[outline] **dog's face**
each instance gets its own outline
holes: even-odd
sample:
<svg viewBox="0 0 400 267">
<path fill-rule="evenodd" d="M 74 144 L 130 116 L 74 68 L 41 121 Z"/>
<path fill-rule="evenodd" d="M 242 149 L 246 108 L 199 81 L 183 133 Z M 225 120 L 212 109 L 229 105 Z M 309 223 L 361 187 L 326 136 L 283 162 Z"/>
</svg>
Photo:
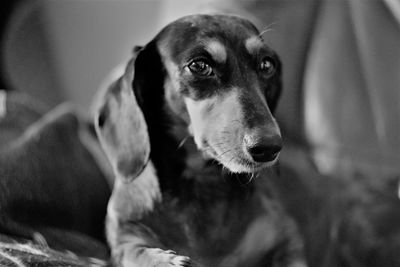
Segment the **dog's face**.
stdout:
<svg viewBox="0 0 400 267">
<path fill-rule="evenodd" d="M 164 71 L 164 95 L 168 108 L 177 116 L 183 119 L 193 137 L 198 148 L 211 158 L 215 159 L 232 172 L 254 172 L 272 164 L 276 161 L 282 144 L 279 128 L 272 114 L 280 94 L 280 63 L 278 57 L 263 41 L 258 31 L 249 21 L 233 16 L 222 16 L 196 15 L 182 18 L 168 25 L 154 40 L 155 46 L 158 51 Z M 136 64 L 136 68 L 141 67 Z"/>
</svg>

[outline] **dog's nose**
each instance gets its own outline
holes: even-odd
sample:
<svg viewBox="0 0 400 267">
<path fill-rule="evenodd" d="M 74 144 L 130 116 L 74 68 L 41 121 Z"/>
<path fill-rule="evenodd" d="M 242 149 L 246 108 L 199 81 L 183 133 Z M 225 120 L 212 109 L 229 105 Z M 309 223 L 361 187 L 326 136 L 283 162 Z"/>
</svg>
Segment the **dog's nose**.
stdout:
<svg viewBox="0 0 400 267">
<path fill-rule="evenodd" d="M 278 155 L 278 154 L 282 148 L 282 140 L 280 135 L 275 135 L 271 136 L 265 136 L 257 138 L 251 137 L 246 135 L 244 139 L 245 143 L 245 147 L 248 153 L 254 161 L 259 162 L 266 162 L 273 161 Z"/>
</svg>

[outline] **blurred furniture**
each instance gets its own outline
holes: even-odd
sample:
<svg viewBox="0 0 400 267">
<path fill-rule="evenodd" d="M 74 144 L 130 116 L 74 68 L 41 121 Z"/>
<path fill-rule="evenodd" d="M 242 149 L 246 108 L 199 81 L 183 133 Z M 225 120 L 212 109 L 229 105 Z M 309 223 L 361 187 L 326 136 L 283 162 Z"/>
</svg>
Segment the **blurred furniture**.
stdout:
<svg viewBox="0 0 400 267">
<path fill-rule="evenodd" d="M 108 259 L 108 250 L 105 243 L 104 224 L 107 204 L 110 193 L 110 186 L 92 148 L 96 145 L 96 139 L 88 124 L 72 109 L 64 105 L 45 113 L 46 108 L 38 101 L 22 93 L 0 91 L 1 112 L 0 119 L 0 266 L 12 266 L 25 263 L 29 266 L 88 266 L 89 257 L 98 258 L 94 261 L 98 263 Z"/>
</svg>

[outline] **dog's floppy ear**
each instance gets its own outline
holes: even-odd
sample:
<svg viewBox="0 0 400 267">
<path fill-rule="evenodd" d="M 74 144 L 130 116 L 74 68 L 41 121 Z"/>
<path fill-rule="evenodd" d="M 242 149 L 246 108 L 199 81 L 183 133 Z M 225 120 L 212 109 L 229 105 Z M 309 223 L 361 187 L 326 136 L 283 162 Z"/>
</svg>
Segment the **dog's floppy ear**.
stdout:
<svg viewBox="0 0 400 267">
<path fill-rule="evenodd" d="M 132 88 L 132 81 L 134 73 L 134 57 L 128 64 L 123 75 L 109 86 L 99 93 L 94 113 L 95 120 L 94 122 L 97 134 L 101 144 L 117 176 L 128 182 L 137 177 L 148 162 L 150 153 L 150 146 L 147 127 L 143 114 L 138 104 Z"/>
<path fill-rule="evenodd" d="M 157 111 L 162 108 L 163 104 L 164 91 L 163 91 L 165 72 L 155 39 L 141 49 L 135 49 L 138 53 L 135 62 L 135 72 L 132 83 L 133 88 L 139 105 L 143 111 L 148 126 L 151 127 L 153 121 L 161 119 L 154 117 L 160 114 L 162 114 Z"/>
</svg>

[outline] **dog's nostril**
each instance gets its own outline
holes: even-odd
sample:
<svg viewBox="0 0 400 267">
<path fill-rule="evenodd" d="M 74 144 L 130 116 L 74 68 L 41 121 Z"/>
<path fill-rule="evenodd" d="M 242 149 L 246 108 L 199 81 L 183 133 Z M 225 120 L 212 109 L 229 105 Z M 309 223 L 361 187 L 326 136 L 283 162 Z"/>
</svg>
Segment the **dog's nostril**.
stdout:
<svg viewBox="0 0 400 267">
<path fill-rule="evenodd" d="M 260 156 L 264 155 L 266 151 L 265 147 L 263 146 L 254 146 L 256 147 L 252 147 L 248 149 L 248 150 L 251 155 Z"/>
<path fill-rule="evenodd" d="M 246 148 L 248 152 L 255 162 L 266 162 L 274 160 L 277 156 L 280 150 L 281 150 L 281 146 L 277 145 L 268 145 L 270 146 L 264 145 L 256 145 L 254 146 Z"/>
</svg>

